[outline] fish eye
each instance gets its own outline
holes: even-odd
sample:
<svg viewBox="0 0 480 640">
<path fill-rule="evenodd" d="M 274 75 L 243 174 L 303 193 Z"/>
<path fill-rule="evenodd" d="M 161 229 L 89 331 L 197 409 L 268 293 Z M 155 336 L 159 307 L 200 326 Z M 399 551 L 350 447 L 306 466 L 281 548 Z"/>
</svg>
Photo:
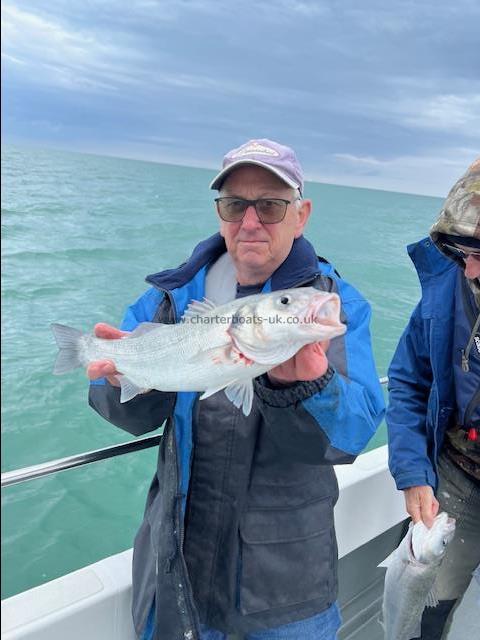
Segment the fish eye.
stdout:
<svg viewBox="0 0 480 640">
<path fill-rule="evenodd" d="M 280 299 L 280 303 L 284 305 L 288 305 L 291 301 L 291 297 L 287 295 L 286 296 L 282 296 Z"/>
</svg>

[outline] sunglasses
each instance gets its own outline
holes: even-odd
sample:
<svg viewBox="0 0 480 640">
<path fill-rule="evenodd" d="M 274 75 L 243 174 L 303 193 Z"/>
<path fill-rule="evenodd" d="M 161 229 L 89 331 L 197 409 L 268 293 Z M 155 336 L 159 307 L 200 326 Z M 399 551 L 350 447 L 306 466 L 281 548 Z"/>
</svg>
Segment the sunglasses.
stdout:
<svg viewBox="0 0 480 640">
<path fill-rule="evenodd" d="M 471 250 L 465 251 L 461 249 L 455 245 L 445 244 L 444 242 L 443 247 L 449 251 L 455 256 L 463 260 L 467 260 L 470 256 L 476 259 L 480 259 L 480 250 Z"/>
<path fill-rule="evenodd" d="M 258 217 L 262 224 L 273 224 L 281 222 L 285 217 L 288 205 L 294 201 L 277 198 L 262 198 L 254 200 L 250 200 L 236 197 L 220 197 L 215 199 L 218 214 L 223 221 L 230 222 L 239 222 L 244 218 L 246 211 L 249 206 L 254 206 Z M 295 198 L 296 201 L 301 198 Z"/>
</svg>

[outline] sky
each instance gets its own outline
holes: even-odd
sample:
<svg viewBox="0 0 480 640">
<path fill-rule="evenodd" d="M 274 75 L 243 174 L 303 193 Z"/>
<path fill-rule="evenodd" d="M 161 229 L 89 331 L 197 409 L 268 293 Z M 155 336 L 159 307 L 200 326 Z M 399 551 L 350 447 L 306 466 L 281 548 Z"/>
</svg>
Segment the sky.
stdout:
<svg viewBox="0 0 480 640">
<path fill-rule="evenodd" d="M 250 139 L 266 137 L 294 147 L 308 180 L 437 196 L 444 196 L 480 152 L 480 2 L 476 0 L 328 0 L 48 0 L 7 0 L 2 3 L 2 141 L 185 165 L 219 169 L 224 153 Z"/>
</svg>

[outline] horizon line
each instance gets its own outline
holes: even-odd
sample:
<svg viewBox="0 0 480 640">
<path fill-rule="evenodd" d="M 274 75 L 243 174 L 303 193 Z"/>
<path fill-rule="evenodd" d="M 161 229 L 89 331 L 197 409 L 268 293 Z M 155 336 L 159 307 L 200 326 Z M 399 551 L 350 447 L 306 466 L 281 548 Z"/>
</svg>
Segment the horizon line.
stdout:
<svg viewBox="0 0 480 640">
<path fill-rule="evenodd" d="M 56 151 L 82 155 L 90 155 L 96 157 L 117 159 L 124 160 L 169 166 L 197 169 L 208 171 L 219 172 L 218 168 L 202 165 L 192 164 L 188 164 L 180 162 L 171 162 L 141 158 L 124 155 L 116 155 L 106 151 L 102 153 L 90 151 L 82 151 L 74 149 L 47 145 L 43 143 L 29 142 L 14 142 L 4 142 L 2 149 L 6 146 L 30 147 L 37 149 L 48 151 Z M 326 182 L 315 179 L 311 179 L 306 177 L 304 182 L 328 186 L 354 189 L 358 189 L 403 195 L 408 195 L 418 197 L 444 199 L 444 196 L 434 195 L 392 190 L 383 188 L 360 186 L 355 186 L 346 184 L 331 182 Z"/>
</svg>

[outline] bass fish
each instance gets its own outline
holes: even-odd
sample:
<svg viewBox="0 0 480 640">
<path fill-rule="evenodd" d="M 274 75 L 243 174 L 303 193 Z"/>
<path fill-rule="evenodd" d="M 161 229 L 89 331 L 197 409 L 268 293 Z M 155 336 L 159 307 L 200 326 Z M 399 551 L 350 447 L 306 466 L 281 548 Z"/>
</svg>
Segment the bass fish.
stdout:
<svg viewBox="0 0 480 640">
<path fill-rule="evenodd" d="M 410 523 L 408 531 L 395 551 L 379 566 L 386 568 L 382 614 L 386 640 L 409 640 L 420 636 L 422 614 L 426 606 L 435 606 L 439 603 L 434 588 L 435 578 L 448 546 L 454 535 L 455 529 L 455 520 L 449 517 L 447 513 L 443 512 L 435 518 L 430 530 L 423 522 Z"/>
<path fill-rule="evenodd" d="M 119 339 L 103 339 L 60 324 L 51 324 L 59 350 L 54 369 L 54 374 L 64 374 L 77 367 L 84 367 L 96 360 L 112 360 L 120 374 L 118 378 L 121 388 L 121 402 L 126 402 L 149 389 L 180 392 L 203 392 L 202 399 L 224 389 L 227 396 L 246 415 L 250 415 L 253 399 L 253 379 L 291 358 L 306 344 L 327 340 L 344 334 L 347 328 L 340 320 L 340 299 L 337 294 L 319 291 L 311 286 L 249 296 L 218 306 L 207 300 L 193 301 L 178 324 L 142 323 L 126 337 Z"/>
</svg>

